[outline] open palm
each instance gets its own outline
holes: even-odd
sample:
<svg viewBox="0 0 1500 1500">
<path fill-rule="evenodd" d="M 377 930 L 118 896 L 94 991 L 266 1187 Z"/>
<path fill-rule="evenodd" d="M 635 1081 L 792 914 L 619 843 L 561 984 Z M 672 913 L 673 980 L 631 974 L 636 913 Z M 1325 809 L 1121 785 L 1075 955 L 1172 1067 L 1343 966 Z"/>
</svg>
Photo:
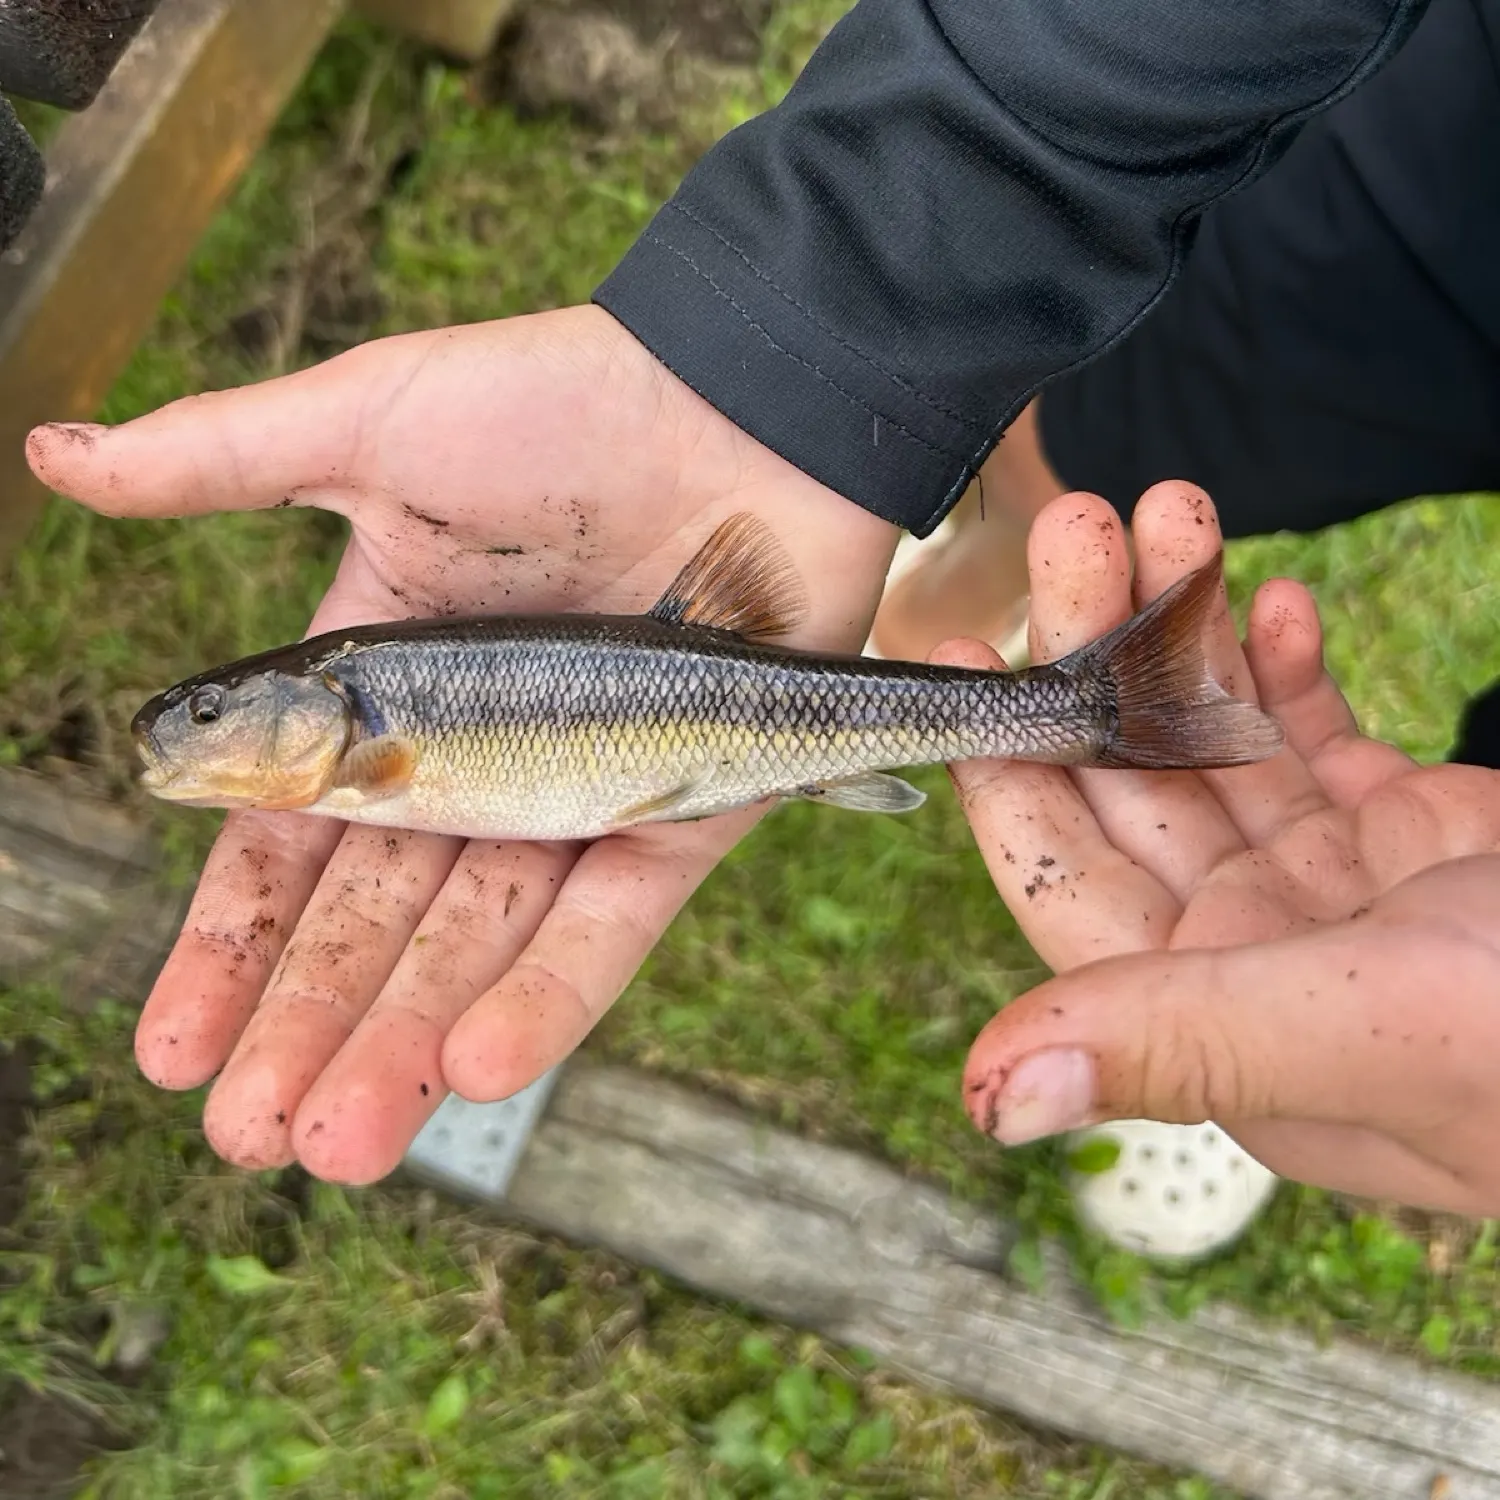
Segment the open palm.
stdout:
<svg viewBox="0 0 1500 1500">
<path fill-rule="evenodd" d="M 1270 762 L 1210 773 L 1073 772 L 983 761 L 956 768 L 955 779 L 995 882 L 1043 958 L 1062 975 L 1002 1012 L 974 1044 L 966 1072 L 967 1101 L 976 1123 L 1010 1143 L 1093 1121 L 1140 1116 L 1184 1122 L 1214 1118 L 1278 1173 L 1323 1185 L 1478 1213 L 1500 1208 L 1500 1173 L 1491 1148 L 1500 1124 L 1492 1061 L 1500 1044 L 1500 933 L 1500 773 L 1456 765 L 1420 767 L 1394 747 L 1363 736 L 1324 666 L 1317 613 L 1305 588 L 1275 580 L 1257 593 L 1244 651 L 1221 610 L 1210 654 L 1218 677 L 1238 696 L 1255 697 L 1285 725 L 1288 747 Z M 1133 607 L 1125 533 L 1113 511 L 1096 497 L 1069 495 L 1044 510 L 1031 536 L 1032 651 L 1049 660 L 1114 624 Z M 1136 604 L 1151 598 L 1222 545 L 1210 501 L 1186 485 L 1158 485 L 1135 509 Z M 943 657 L 979 664 L 982 648 L 955 644 Z"/>
<path fill-rule="evenodd" d="M 311 630 L 407 615 L 644 610 L 717 524 L 738 510 L 768 521 L 810 584 L 811 611 L 792 641 L 856 649 L 865 637 L 895 541 L 894 531 L 761 447 L 686 388 L 601 310 L 581 309 L 377 341 L 312 370 L 236 391 L 191 398 L 119 428 L 39 427 L 27 445 L 35 472 L 55 489 L 109 515 L 170 516 L 294 503 L 345 514 L 353 536 Z M 297 813 L 232 813 L 209 859 L 185 925 L 141 1016 L 136 1049 L 145 1074 L 166 1088 L 193 1088 L 214 1077 L 204 1127 L 219 1154 L 249 1168 L 301 1161 L 315 1176 L 365 1183 L 390 1171 L 450 1087 L 475 1100 L 508 1097 L 568 1055 L 618 995 L 685 899 L 757 816 L 753 810 L 698 824 L 648 827 L 581 846 L 479 842 L 344 825 Z"/>
</svg>

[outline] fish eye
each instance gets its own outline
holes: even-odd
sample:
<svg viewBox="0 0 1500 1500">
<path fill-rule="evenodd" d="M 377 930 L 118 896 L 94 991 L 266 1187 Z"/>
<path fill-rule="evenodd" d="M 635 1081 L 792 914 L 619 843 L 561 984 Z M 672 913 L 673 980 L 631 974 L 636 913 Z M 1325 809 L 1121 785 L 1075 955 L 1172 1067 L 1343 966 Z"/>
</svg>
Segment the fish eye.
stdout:
<svg viewBox="0 0 1500 1500">
<path fill-rule="evenodd" d="M 220 718 L 224 707 L 225 695 L 223 689 L 217 686 L 207 686 L 196 690 L 188 700 L 188 714 L 193 723 L 199 725 L 212 724 Z"/>
</svg>

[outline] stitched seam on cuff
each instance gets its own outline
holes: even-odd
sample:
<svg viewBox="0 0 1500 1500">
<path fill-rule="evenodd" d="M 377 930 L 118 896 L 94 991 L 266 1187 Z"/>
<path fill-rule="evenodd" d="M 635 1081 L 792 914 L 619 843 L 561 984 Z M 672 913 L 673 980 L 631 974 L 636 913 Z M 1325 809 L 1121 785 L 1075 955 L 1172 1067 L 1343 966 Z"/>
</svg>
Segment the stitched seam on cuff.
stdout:
<svg viewBox="0 0 1500 1500">
<path fill-rule="evenodd" d="M 748 256 L 698 213 L 674 199 L 666 206 L 699 227 L 724 248 L 737 257 L 750 272 L 810 322 L 841 349 L 858 359 L 917 402 L 967 428 L 977 428 L 983 425 L 979 419 L 966 415 L 934 397 L 929 396 L 841 335 L 819 315 L 785 290 L 772 276 L 754 263 Z"/>
<path fill-rule="evenodd" d="M 784 347 L 723 287 L 686 252 L 649 229 L 641 239 L 656 245 L 681 260 L 720 298 L 728 303 L 749 327 L 760 336 L 773 351 L 801 366 L 834 391 L 847 402 L 887 425 L 911 442 L 940 458 L 959 463 L 964 462 L 962 453 L 932 443 L 912 431 L 890 415 L 869 404 L 845 388 L 824 371 L 809 361 Z"/>
</svg>

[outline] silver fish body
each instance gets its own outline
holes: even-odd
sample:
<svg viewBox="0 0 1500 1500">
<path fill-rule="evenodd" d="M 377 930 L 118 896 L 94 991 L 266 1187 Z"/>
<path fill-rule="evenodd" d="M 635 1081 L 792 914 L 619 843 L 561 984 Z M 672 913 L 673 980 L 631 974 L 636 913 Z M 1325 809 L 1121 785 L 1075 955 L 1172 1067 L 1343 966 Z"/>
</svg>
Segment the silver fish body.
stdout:
<svg viewBox="0 0 1500 1500">
<path fill-rule="evenodd" d="M 793 653 L 712 631 L 639 619 L 580 617 L 429 626 L 365 643 L 340 642 L 339 655 L 321 667 L 348 692 L 363 735 L 394 735 L 416 746 L 417 769 L 405 789 L 373 799 L 357 787 L 334 788 L 311 808 L 345 818 L 487 838 L 581 839 L 667 812 L 676 820 L 705 817 L 772 797 L 819 796 L 873 772 L 992 755 L 1067 763 L 1088 760 L 1106 741 L 1113 709 L 1103 682 L 1043 667 L 1014 675 Z"/>
<path fill-rule="evenodd" d="M 414 620 L 333 633 L 203 674 L 157 696 L 135 718 L 147 786 L 160 797 L 199 805 L 289 807 L 363 823 L 490 839 L 579 840 L 644 823 L 702 818 L 773 798 L 803 797 L 861 810 L 895 812 L 919 806 L 923 795 L 889 770 L 987 756 L 1076 765 L 1207 768 L 1261 759 L 1281 746 L 1280 728 L 1259 710 L 1226 695 L 1208 672 L 1199 638 L 1220 581 L 1217 562 L 1183 580 L 1118 629 L 1060 662 L 1011 674 L 798 651 L 763 639 L 783 627 L 792 590 L 754 525 L 730 521 L 715 534 L 648 615 Z"/>
</svg>

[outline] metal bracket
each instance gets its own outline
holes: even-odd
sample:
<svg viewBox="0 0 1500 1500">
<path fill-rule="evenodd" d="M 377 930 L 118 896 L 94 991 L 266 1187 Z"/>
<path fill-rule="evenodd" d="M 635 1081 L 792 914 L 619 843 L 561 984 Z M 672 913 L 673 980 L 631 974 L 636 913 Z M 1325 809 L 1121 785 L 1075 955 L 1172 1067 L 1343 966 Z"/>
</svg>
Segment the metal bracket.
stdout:
<svg viewBox="0 0 1500 1500">
<path fill-rule="evenodd" d="M 501 1202 L 548 1099 L 559 1070 L 554 1068 L 516 1095 L 494 1103 L 475 1104 L 450 1094 L 411 1144 L 404 1164 L 418 1175 L 467 1196 L 492 1203 Z"/>
</svg>

